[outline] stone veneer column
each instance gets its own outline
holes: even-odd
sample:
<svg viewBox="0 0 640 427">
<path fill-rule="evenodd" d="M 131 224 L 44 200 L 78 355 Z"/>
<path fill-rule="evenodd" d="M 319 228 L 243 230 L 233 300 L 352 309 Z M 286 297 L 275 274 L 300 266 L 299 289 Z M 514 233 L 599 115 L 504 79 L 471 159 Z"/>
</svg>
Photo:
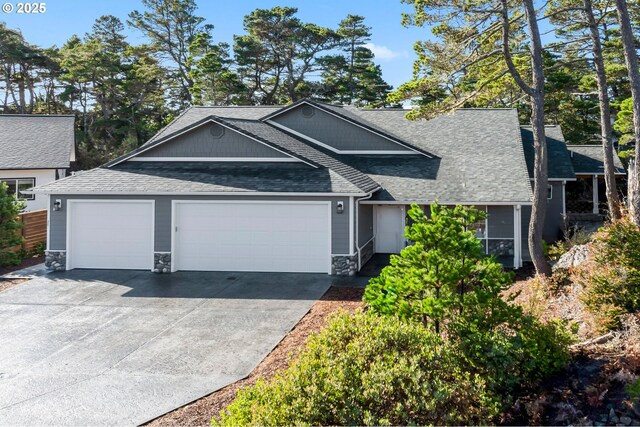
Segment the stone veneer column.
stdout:
<svg viewBox="0 0 640 427">
<path fill-rule="evenodd" d="M 171 253 L 163 252 L 154 252 L 154 264 L 153 273 L 171 273 Z"/>
<path fill-rule="evenodd" d="M 57 271 L 62 271 L 66 270 L 66 251 L 47 250 L 49 251 L 45 251 L 45 267 L 50 270 Z"/>
<path fill-rule="evenodd" d="M 331 271 L 331 275 L 347 276 L 351 276 L 355 275 L 358 269 L 358 258 L 356 254 L 352 256 L 332 256 Z"/>
</svg>

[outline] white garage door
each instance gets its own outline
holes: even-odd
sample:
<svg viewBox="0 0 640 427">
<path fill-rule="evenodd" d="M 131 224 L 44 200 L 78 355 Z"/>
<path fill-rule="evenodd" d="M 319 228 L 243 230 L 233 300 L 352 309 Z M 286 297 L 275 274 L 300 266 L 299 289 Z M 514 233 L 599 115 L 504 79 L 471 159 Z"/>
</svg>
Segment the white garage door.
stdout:
<svg viewBox="0 0 640 427">
<path fill-rule="evenodd" d="M 174 215 L 174 270 L 214 271 L 300 272 L 329 272 L 330 254 L 330 205 L 326 202 L 283 203 L 267 202 L 254 203 L 248 202 L 175 202 Z"/>
<path fill-rule="evenodd" d="M 68 268 L 148 269 L 153 268 L 153 224 L 154 206 L 152 201 L 68 201 Z"/>
</svg>

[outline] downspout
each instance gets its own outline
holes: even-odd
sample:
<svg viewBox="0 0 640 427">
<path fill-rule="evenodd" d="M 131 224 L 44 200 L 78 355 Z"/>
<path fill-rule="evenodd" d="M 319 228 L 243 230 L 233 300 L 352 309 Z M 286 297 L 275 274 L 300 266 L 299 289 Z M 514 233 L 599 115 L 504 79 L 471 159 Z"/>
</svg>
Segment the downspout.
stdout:
<svg viewBox="0 0 640 427">
<path fill-rule="evenodd" d="M 359 245 L 359 207 L 360 201 L 367 200 L 372 197 L 374 192 L 378 190 L 379 188 L 373 191 L 367 196 L 358 199 L 354 199 L 355 209 L 355 246 L 358 258 L 358 270 L 359 272 L 362 266 L 361 263 L 361 249 Z"/>
</svg>

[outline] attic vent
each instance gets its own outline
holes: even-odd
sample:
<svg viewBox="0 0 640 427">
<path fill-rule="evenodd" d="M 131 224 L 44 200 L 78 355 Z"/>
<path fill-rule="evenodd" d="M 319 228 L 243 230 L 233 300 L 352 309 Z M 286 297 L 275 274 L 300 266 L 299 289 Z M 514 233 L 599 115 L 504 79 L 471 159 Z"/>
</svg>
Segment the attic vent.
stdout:
<svg viewBox="0 0 640 427">
<path fill-rule="evenodd" d="M 313 116 L 314 114 L 314 109 L 313 107 L 308 105 L 305 105 L 301 107 L 302 114 L 304 117 L 309 118 Z"/>
<path fill-rule="evenodd" d="M 217 124 L 215 124 L 211 126 L 210 131 L 211 136 L 217 139 L 221 138 L 224 135 L 225 131 L 224 127 L 221 126 Z"/>
</svg>

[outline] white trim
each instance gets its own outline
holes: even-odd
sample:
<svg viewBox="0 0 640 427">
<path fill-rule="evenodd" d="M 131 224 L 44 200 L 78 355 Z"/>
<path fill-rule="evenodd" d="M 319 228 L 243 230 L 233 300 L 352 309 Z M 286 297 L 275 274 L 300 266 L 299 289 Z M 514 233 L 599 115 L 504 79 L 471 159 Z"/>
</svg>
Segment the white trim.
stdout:
<svg viewBox="0 0 640 427">
<path fill-rule="evenodd" d="M 567 181 L 563 181 L 562 184 L 562 203 L 563 211 L 562 209 L 563 218 L 566 218 L 566 185 Z"/>
<path fill-rule="evenodd" d="M 548 181 L 551 182 L 556 182 L 573 181 L 577 181 L 577 178 L 548 178 Z M 530 178 L 530 181 L 532 182 L 535 180 L 532 178 Z"/>
<path fill-rule="evenodd" d="M 547 200 L 552 200 L 553 198 L 553 185 L 549 184 L 548 183 L 547 190 L 548 188 Z"/>
<path fill-rule="evenodd" d="M 221 196 L 292 196 L 299 197 L 303 196 L 316 197 L 335 197 L 354 196 L 358 197 L 367 195 L 371 193 L 312 193 L 290 192 L 254 192 L 250 191 L 244 192 L 160 192 L 129 192 L 125 193 L 121 192 L 113 191 L 98 192 L 94 191 L 71 192 L 67 191 L 53 191 L 40 194 L 73 195 L 115 195 L 124 197 L 133 196 Z"/>
<path fill-rule="evenodd" d="M 318 167 L 293 155 L 267 144 L 242 132 L 228 126 L 213 119 L 209 118 L 209 119 L 201 123 L 194 127 L 190 127 L 182 130 L 157 144 L 153 144 L 146 148 L 136 153 L 129 153 L 130 155 L 109 166 L 110 167 L 114 166 L 151 149 L 159 146 L 185 133 L 198 128 L 209 123 L 215 123 L 238 134 L 257 142 L 283 154 L 289 157 L 295 158 L 302 162 L 307 164 L 317 169 Z"/>
<path fill-rule="evenodd" d="M 47 201 L 47 223 L 46 250 L 49 251 L 50 249 L 51 236 L 50 238 L 51 231 L 50 221 L 51 205 L 51 196 L 52 195 L 48 194 L 46 195 Z"/>
<path fill-rule="evenodd" d="M 66 202 L 66 250 L 67 254 L 66 261 L 66 269 L 69 270 L 73 269 L 71 261 L 73 253 L 70 247 L 71 215 L 71 207 L 73 204 L 88 203 L 143 203 L 151 205 L 151 248 L 152 250 L 150 254 L 150 271 L 153 271 L 154 267 L 155 237 L 155 200 L 151 199 L 147 200 L 135 199 L 129 200 L 107 199 L 67 199 Z"/>
<path fill-rule="evenodd" d="M 348 256 L 354 256 L 358 254 L 355 251 L 354 253 L 348 254 L 331 254 L 332 257 L 339 256 L 347 257 Z"/>
<path fill-rule="evenodd" d="M 593 187 L 592 191 L 593 205 L 593 213 L 595 214 L 599 214 L 599 193 L 598 176 L 594 174 L 592 178 L 592 183 Z"/>
<path fill-rule="evenodd" d="M 440 205 L 449 205 L 456 206 L 454 205 L 477 206 L 502 206 L 525 205 L 532 205 L 532 202 L 528 201 L 500 202 L 487 202 L 483 201 L 477 202 L 459 202 L 461 201 L 454 202 L 432 201 L 431 202 L 419 201 L 385 201 L 368 200 L 361 202 L 362 204 L 383 205 L 409 205 L 413 203 L 427 206 L 437 202 Z"/>
<path fill-rule="evenodd" d="M 586 172 L 575 172 L 575 175 L 597 176 L 605 176 L 605 173 L 599 173 L 601 172 L 596 173 Z M 628 175 L 626 173 L 616 172 L 613 174 L 616 176 L 624 176 Z"/>
<path fill-rule="evenodd" d="M 521 238 L 521 223 L 520 225 L 521 217 L 521 207 L 518 205 L 514 205 L 513 209 L 514 215 L 514 258 L 513 263 L 514 269 L 518 269 L 522 266 L 521 245 L 522 245 Z"/>
<path fill-rule="evenodd" d="M 271 114 L 266 121 L 268 123 L 273 124 L 272 118 L 280 115 L 303 104 L 308 105 L 323 112 L 333 116 L 339 119 L 362 129 L 385 139 L 391 142 L 406 148 L 419 154 L 425 155 L 426 157 L 433 158 L 432 156 L 407 146 L 400 141 L 394 138 L 392 138 L 370 128 L 368 128 L 359 124 L 355 121 L 349 120 L 327 109 L 318 106 L 304 100 L 298 104 L 293 104 Z M 284 129 L 289 129 L 285 127 L 281 125 Z"/>
<path fill-rule="evenodd" d="M 313 138 L 289 128 L 281 124 L 271 120 L 267 120 L 268 123 L 273 126 L 295 135 L 306 140 L 338 154 L 389 154 L 412 155 L 420 154 L 432 158 L 432 157 L 413 149 L 406 147 L 408 151 L 380 150 L 340 150 Z"/>
<path fill-rule="evenodd" d="M 156 162 L 160 161 L 183 162 L 302 162 L 301 160 L 290 157 L 244 157 L 133 157 L 127 161 L 136 162 Z"/>
<path fill-rule="evenodd" d="M 177 231 L 176 226 L 177 222 L 176 207 L 179 204 L 221 204 L 234 203 L 257 204 L 288 204 L 327 205 L 328 213 L 328 263 L 328 267 L 327 274 L 331 275 L 332 259 L 332 219 L 333 201 L 290 201 L 280 200 L 276 201 L 272 200 L 171 200 L 171 251 L 172 255 L 171 272 L 177 271 L 177 255 L 175 250 L 176 236 Z"/>
<path fill-rule="evenodd" d="M 349 200 L 349 251 L 355 253 L 357 245 L 354 239 L 354 224 L 355 220 L 354 203 L 354 197 L 350 195 Z"/>
</svg>

